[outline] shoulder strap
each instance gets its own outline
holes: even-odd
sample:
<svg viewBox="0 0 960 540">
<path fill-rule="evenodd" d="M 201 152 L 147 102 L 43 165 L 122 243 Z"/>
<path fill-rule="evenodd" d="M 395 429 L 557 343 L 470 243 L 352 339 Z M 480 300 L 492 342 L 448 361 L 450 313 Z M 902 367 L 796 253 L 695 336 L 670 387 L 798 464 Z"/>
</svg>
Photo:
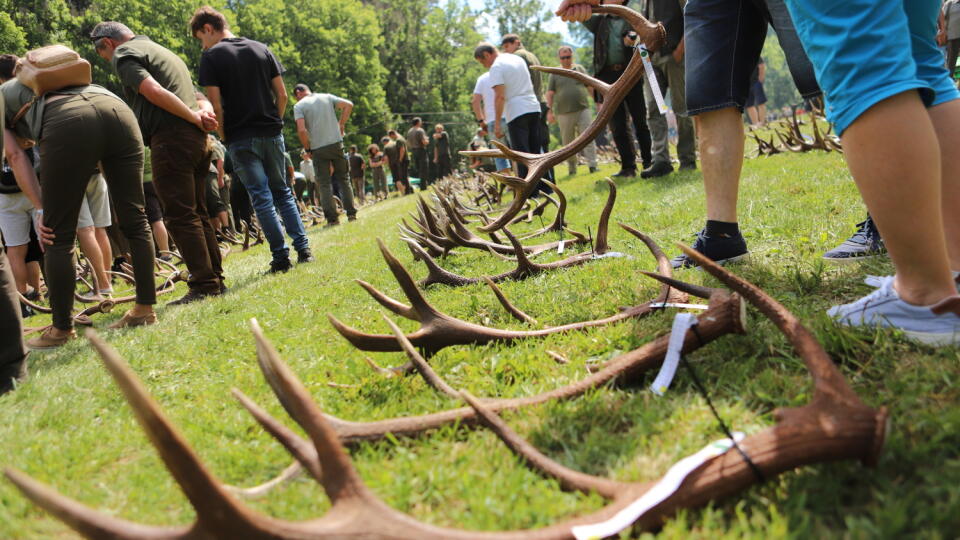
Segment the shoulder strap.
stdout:
<svg viewBox="0 0 960 540">
<path fill-rule="evenodd" d="M 23 105 L 18 111 L 14 117 L 11 122 L 11 127 L 21 120 L 33 105 L 38 101 L 39 97 L 36 96 Z"/>
</svg>

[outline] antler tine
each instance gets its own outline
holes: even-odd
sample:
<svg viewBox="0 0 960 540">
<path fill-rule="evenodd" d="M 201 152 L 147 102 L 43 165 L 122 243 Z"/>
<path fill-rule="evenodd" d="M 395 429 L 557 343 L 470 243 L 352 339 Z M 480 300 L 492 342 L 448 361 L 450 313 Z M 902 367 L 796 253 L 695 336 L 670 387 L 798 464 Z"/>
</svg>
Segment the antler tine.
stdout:
<svg viewBox="0 0 960 540">
<path fill-rule="evenodd" d="M 419 315 L 421 322 L 430 318 L 439 316 L 439 314 L 426 300 L 422 295 L 409 273 L 400 262 L 388 249 L 382 240 L 378 237 L 377 241 L 382 255 L 398 283 L 411 304 L 411 308 Z"/>
<path fill-rule="evenodd" d="M 474 150 L 464 151 L 458 152 L 462 155 L 469 157 L 475 157 L 504 158 L 508 157 L 502 151 L 495 149 L 488 149 L 486 150 Z"/>
<path fill-rule="evenodd" d="M 519 275 L 535 273 L 537 266 L 529 259 L 524 251 L 522 246 L 517 238 L 504 226 L 502 230 L 514 248 L 515 256 L 517 260 L 517 270 Z"/>
<path fill-rule="evenodd" d="M 658 281 L 669 287 L 692 295 L 704 299 L 709 299 L 711 295 L 723 290 L 691 284 L 674 278 L 651 272 L 641 271 L 641 273 Z"/>
<path fill-rule="evenodd" d="M 510 148 L 501 142 L 496 140 L 490 140 L 491 144 L 496 147 L 499 151 L 503 153 L 506 158 L 516 162 L 522 163 L 528 166 L 532 161 L 540 156 L 539 154 L 535 154 L 517 151 Z"/>
<path fill-rule="evenodd" d="M 474 278 L 468 278 L 456 275 L 444 269 L 424 250 L 420 246 L 413 242 L 407 242 L 409 249 L 428 267 L 428 276 L 419 282 L 421 286 L 426 287 L 432 284 L 437 283 L 458 286 L 477 282 L 478 280 Z"/>
<path fill-rule="evenodd" d="M 490 173 L 490 176 L 499 182 L 515 190 L 521 190 L 528 185 L 526 180 L 518 177 L 497 173 Z M 514 199 L 514 202 L 509 209 L 512 209 L 515 203 L 520 209 L 526 204 L 523 198 Z"/>
<path fill-rule="evenodd" d="M 607 200 L 601 214 L 598 225 L 594 249 L 595 253 L 603 254 L 609 250 L 609 246 L 607 240 L 609 224 L 609 219 L 615 203 L 617 195 L 617 186 L 609 177 L 605 179 L 609 188 L 609 192 Z"/>
<path fill-rule="evenodd" d="M 421 320 L 419 313 L 413 308 L 394 299 L 381 292 L 368 283 L 359 279 L 354 280 L 363 288 L 381 305 L 392 312 L 406 318 L 417 321 Z M 414 240 L 409 239 L 405 239 L 408 245 L 415 244 Z"/>
<path fill-rule="evenodd" d="M 512 304 L 506 297 L 500 288 L 488 277 L 484 275 L 483 280 L 493 292 L 498 300 L 504 308 L 507 311 L 515 318 L 521 322 L 535 325 L 537 324 L 537 320 L 533 318 Z"/>
<path fill-rule="evenodd" d="M 556 67 L 535 65 L 530 65 L 531 69 L 555 75 L 565 76 L 579 81 L 593 88 L 604 96 L 608 95 L 611 85 L 599 80 L 584 73 L 570 69 Z"/>
<path fill-rule="evenodd" d="M 205 467 L 182 436 L 165 416 L 158 405 L 149 395 L 133 371 L 114 350 L 101 339 L 92 329 L 88 329 L 86 335 L 127 400 L 138 421 L 168 469 L 196 511 L 199 520 L 205 522 L 207 526 L 229 526 L 239 521 L 250 522 L 249 511 L 237 504 L 222 486 Z"/>
<path fill-rule="evenodd" d="M 482 424 L 494 432 L 509 449 L 525 461 L 528 466 L 544 475 L 555 478 L 564 490 L 588 493 L 595 492 L 608 499 L 612 499 L 623 493 L 630 486 L 628 484 L 586 474 L 570 469 L 547 457 L 514 431 L 495 413 L 489 409 L 478 399 L 463 389 L 458 395 L 473 408 Z"/>
<path fill-rule="evenodd" d="M 117 538 L 162 540 L 185 539 L 191 530 L 186 527 L 159 527 L 147 526 L 103 514 L 87 506 L 61 494 L 47 485 L 14 468 L 6 468 L 3 473 L 29 499 L 84 536 L 90 538 Z"/>
<path fill-rule="evenodd" d="M 320 481 L 333 504 L 342 499 L 363 495 L 364 487 L 336 432 L 327 421 L 321 411 L 302 384 L 282 360 L 273 346 L 265 337 L 256 319 L 251 319 L 250 326 L 256 342 L 258 361 L 264 376 L 287 413 L 307 432 L 317 452 L 317 458 L 321 467 Z"/>
<path fill-rule="evenodd" d="M 642 241 L 657 261 L 657 267 L 660 274 L 668 277 L 672 277 L 672 267 L 668 258 L 656 241 L 642 232 L 623 223 L 618 223 L 619 226 Z M 683 302 L 687 300 L 686 295 L 673 293 L 677 290 L 687 292 L 664 283 L 660 296 L 664 301 Z M 709 299 L 709 295 L 705 297 Z"/>
<path fill-rule="evenodd" d="M 828 355 L 814 336 L 794 315 L 781 304 L 758 287 L 735 275 L 693 249 L 683 244 L 678 244 L 681 250 L 710 274 L 733 290 L 739 293 L 777 326 L 790 342 L 806 365 L 814 380 L 816 393 L 825 392 L 830 399 L 851 405 L 862 406 L 862 402 L 849 386 Z"/>
<path fill-rule="evenodd" d="M 459 394 L 442 379 L 436 373 L 429 365 L 425 359 L 418 353 L 414 347 L 406 337 L 403 332 L 392 320 L 385 316 L 383 317 L 390 327 L 401 347 L 414 366 L 416 370 L 430 386 L 442 393 L 454 398 L 458 398 Z"/>
</svg>

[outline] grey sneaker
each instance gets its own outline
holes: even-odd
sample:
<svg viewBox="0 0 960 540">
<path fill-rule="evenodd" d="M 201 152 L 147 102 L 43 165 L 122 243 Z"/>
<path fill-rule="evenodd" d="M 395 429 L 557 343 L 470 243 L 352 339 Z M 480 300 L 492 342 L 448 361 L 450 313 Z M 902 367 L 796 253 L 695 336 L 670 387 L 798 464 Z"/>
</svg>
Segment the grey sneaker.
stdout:
<svg viewBox="0 0 960 540">
<path fill-rule="evenodd" d="M 875 281 L 879 286 L 875 291 L 852 303 L 832 307 L 826 312 L 839 323 L 847 326 L 864 327 L 884 327 L 900 329 L 909 338 L 930 345 L 941 345 L 960 344 L 960 296 L 950 297 L 932 306 L 916 306 L 901 300 L 893 286 L 894 276 L 886 276 Z"/>
<path fill-rule="evenodd" d="M 882 239 L 871 217 L 868 215 L 865 221 L 857 224 L 857 230 L 853 235 L 838 246 L 825 253 L 823 259 L 832 262 L 842 263 L 862 260 L 885 254 L 886 250 Z"/>
</svg>

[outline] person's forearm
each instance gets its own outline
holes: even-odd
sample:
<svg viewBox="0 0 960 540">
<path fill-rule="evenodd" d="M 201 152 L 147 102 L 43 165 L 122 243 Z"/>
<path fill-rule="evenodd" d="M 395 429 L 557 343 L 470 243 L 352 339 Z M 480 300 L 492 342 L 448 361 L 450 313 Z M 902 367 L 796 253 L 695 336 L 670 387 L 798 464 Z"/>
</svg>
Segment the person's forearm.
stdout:
<svg viewBox="0 0 960 540">
<path fill-rule="evenodd" d="M 553 103 L 555 92 L 556 91 L 550 90 L 546 93 L 546 101 L 548 108 L 553 108 Z"/>
<path fill-rule="evenodd" d="M 307 151 L 311 150 L 309 134 L 305 129 L 303 130 L 298 130 L 298 137 L 303 147 Z"/>
<path fill-rule="evenodd" d="M 24 150 L 18 146 L 14 133 L 8 129 L 4 129 L 4 147 L 8 163 L 14 175 L 16 183 L 35 209 L 43 209 L 39 183 L 35 171 Z"/>
<path fill-rule="evenodd" d="M 226 140 L 224 127 L 225 127 L 223 110 L 221 104 L 219 102 L 213 103 L 214 112 L 218 123 L 217 132 L 220 139 L 225 142 Z"/>
<path fill-rule="evenodd" d="M 287 104 L 288 98 L 285 92 L 276 96 L 276 101 L 278 112 L 278 116 L 282 119 L 285 113 L 285 109 Z"/>
<path fill-rule="evenodd" d="M 353 105 L 351 104 L 346 106 L 345 104 L 341 112 L 339 123 L 340 127 L 342 133 L 345 133 L 345 127 L 350 116 L 352 111 Z"/>
<path fill-rule="evenodd" d="M 504 93 L 498 93 L 495 99 L 495 112 L 496 114 L 495 123 L 499 123 L 501 119 L 504 115 L 505 103 L 506 99 Z"/>
<path fill-rule="evenodd" d="M 164 88 L 160 87 L 158 90 L 143 95 L 146 99 L 156 106 L 190 123 L 194 123 L 196 113 L 180 100 L 175 94 Z"/>
<path fill-rule="evenodd" d="M 481 121 L 486 121 L 481 102 L 481 96 L 478 94 L 473 94 L 471 102 L 471 106 L 475 116 L 475 118 Z"/>
</svg>

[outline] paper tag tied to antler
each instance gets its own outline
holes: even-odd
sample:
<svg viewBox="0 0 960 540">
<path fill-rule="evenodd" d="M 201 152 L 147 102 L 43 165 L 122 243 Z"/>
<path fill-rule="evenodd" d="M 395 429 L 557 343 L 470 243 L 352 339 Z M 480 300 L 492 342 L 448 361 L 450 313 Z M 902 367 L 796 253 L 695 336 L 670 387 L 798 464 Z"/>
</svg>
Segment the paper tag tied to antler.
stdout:
<svg viewBox="0 0 960 540">
<path fill-rule="evenodd" d="M 641 43 L 637 47 L 638 53 L 640 54 L 648 81 L 659 110 L 660 114 L 666 114 L 668 110 L 664 99 L 652 64 L 650 60 L 650 54 L 645 45 Z"/>
<path fill-rule="evenodd" d="M 724 454 L 743 439 L 745 435 L 740 432 L 733 432 L 733 440 L 728 438 L 717 440 L 707 445 L 697 453 L 684 458 L 672 466 L 660 481 L 635 501 L 606 521 L 599 523 L 572 527 L 571 532 L 577 540 L 597 540 L 615 535 L 628 528 L 646 513 L 676 492 L 688 475 L 706 463 Z"/>
<path fill-rule="evenodd" d="M 686 334 L 689 329 L 697 324 L 697 319 L 693 313 L 677 313 L 674 319 L 666 354 L 660 370 L 650 388 L 657 396 L 662 396 L 669 387 L 675 375 L 680 359 Z"/>
</svg>

